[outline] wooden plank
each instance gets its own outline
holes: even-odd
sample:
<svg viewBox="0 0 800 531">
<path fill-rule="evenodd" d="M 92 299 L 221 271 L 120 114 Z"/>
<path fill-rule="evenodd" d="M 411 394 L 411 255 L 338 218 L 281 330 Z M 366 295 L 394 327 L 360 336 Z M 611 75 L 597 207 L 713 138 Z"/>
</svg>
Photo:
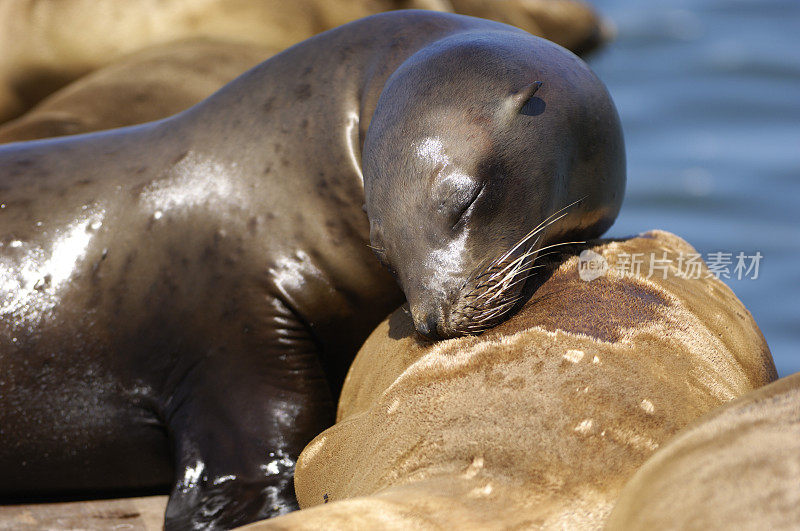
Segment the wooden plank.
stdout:
<svg viewBox="0 0 800 531">
<path fill-rule="evenodd" d="M 167 496 L 144 497 L 59 503 L 28 504 L 0 506 L 0 531 L 32 530 L 80 530 L 157 531 L 162 529 Z"/>
</svg>

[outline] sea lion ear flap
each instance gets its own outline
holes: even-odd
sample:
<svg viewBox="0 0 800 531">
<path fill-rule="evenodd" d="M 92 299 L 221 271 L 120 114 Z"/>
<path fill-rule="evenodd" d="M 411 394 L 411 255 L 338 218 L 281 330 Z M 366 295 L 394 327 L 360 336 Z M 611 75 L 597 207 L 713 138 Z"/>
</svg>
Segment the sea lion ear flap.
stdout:
<svg viewBox="0 0 800 531">
<path fill-rule="evenodd" d="M 521 89 L 513 93 L 510 97 L 510 102 L 509 106 L 511 111 L 515 114 L 521 114 L 531 116 L 536 116 L 544 112 L 545 102 L 539 98 L 535 97 L 535 94 L 542 85 L 542 81 L 536 81 L 527 85 Z"/>
</svg>

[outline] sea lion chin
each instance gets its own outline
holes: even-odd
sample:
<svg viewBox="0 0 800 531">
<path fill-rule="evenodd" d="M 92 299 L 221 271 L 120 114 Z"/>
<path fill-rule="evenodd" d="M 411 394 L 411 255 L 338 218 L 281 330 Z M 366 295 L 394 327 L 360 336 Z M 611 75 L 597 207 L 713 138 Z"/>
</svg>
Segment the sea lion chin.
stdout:
<svg viewBox="0 0 800 531">
<path fill-rule="evenodd" d="M 432 339 L 482 332 L 501 321 L 518 301 L 526 277 L 531 274 L 535 258 L 551 244 L 571 238 L 586 239 L 597 237 L 610 226 L 619 211 L 626 183 L 624 147 L 619 117 L 606 89 L 583 61 L 557 45 L 522 34 L 473 38 L 462 34 L 443 40 L 410 58 L 392 75 L 382 93 L 364 145 L 363 159 L 366 205 L 371 227 L 371 245 L 382 262 L 394 273 L 408 300 L 417 331 Z"/>
</svg>

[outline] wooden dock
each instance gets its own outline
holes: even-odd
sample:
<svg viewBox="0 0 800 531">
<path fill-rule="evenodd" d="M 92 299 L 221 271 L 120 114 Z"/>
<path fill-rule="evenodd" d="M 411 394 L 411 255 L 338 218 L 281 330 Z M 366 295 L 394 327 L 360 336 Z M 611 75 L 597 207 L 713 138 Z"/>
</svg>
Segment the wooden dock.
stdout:
<svg viewBox="0 0 800 531">
<path fill-rule="evenodd" d="M 144 497 L 57 503 L 24 504 L 0 506 L 0 530 L 5 531 L 42 530 L 73 530 L 158 531 L 162 529 L 167 496 Z"/>
</svg>

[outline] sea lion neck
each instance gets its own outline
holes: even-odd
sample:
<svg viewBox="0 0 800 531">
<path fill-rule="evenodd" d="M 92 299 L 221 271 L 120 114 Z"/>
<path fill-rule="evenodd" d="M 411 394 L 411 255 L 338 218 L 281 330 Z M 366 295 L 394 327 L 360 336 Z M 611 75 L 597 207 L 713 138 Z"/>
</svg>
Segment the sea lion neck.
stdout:
<svg viewBox="0 0 800 531">
<path fill-rule="evenodd" d="M 363 190 L 361 162 L 365 139 L 382 91 L 390 78 L 403 63 L 419 51 L 459 30 L 495 24 L 484 20 L 414 10 L 372 16 L 322 34 L 290 48 L 248 71 L 203 102 L 178 117 L 191 123 L 199 145 L 213 146 L 216 153 L 227 153 L 232 160 L 258 155 L 259 151 L 281 151 L 282 138 L 300 133 L 307 135 L 304 156 L 308 158 L 319 145 L 332 149 L 344 148 L 349 158 L 347 168 Z M 398 23 L 398 18 L 408 19 L 403 24 Z M 376 32 L 376 25 L 385 27 Z M 508 31 L 508 26 L 496 24 Z"/>
</svg>

